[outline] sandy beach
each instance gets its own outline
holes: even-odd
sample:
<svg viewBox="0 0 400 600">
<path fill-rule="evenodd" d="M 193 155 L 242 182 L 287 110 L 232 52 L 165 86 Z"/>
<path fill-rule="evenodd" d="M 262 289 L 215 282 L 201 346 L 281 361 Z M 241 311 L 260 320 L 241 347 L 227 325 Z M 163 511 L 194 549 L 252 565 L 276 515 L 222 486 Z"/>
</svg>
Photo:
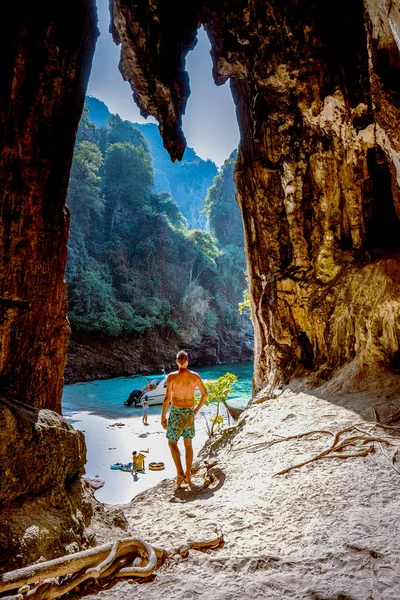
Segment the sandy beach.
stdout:
<svg viewBox="0 0 400 600">
<path fill-rule="evenodd" d="M 128 521 L 128 531 L 100 531 L 99 542 L 129 535 L 139 536 L 152 544 L 169 548 L 194 540 L 207 539 L 216 525 L 223 529 L 224 547 L 203 552 L 192 550 L 187 559 L 177 558 L 163 566 L 148 580 L 121 582 L 90 597 L 110 600 L 174 598 L 188 600 L 217 598 L 221 600 L 265 599 L 334 600 L 396 600 L 400 597 L 399 468 L 388 460 L 377 445 L 374 453 L 358 458 L 320 460 L 284 475 L 276 475 L 280 470 L 312 457 L 327 447 L 331 439 L 329 434 L 315 434 L 307 438 L 280 443 L 267 447 L 266 443 L 315 429 L 335 432 L 345 427 L 370 419 L 374 407 L 381 418 L 400 404 L 398 394 L 392 394 L 389 401 L 384 395 L 365 393 L 337 396 L 321 392 L 306 393 L 288 389 L 277 398 L 249 408 L 241 418 L 234 432 L 200 452 L 199 468 L 191 486 L 174 493 L 174 480 L 163 480 L 154 488 L 136 496 L 133 502 L 120 506 Z M 386 447 L 391 456 L 400 446 L 400 438 L 394 437 Z M 211 470 L 206 468 L 205 460 L 216 462 Z"/>
<path fill-rule="evenodd" d="M 84 432 L 87 446 L 86 478 L 97 479 L 104 481 L 104 486 L 97 490 L 95 496 L 99 501 L 109 504 L 119 504 L 130 502 L 134 496 L 158 484 L 164 479 L 174 477 L 175 469 L 164 430 L 161 425 L 161 406 L 156 406 L 149 409 L 148 426 L 142 424 L 141 409 L 134 409 L 134 414 L 128 417 L 116 419 L 111 419 L 91 414 L 86 411 L 72 413 L 66 417 L 76 429 Z M 133 449 L 146 455 L 144 473 L 139 472 L 135 478 L 129 473 L 110 469 L 110 465 L 119 462 L 124 464 L 130 462 Z M 201 411 L 196 419 L 196 436 L 193 441 L 195 457 L 207 439 L 206 425 L 203 415 L 205 411 Z M 150 462 L 164 462 L 166 468 L 161 471 L 153 471 L 147 468 Z M 183 450 L 182 439 L 179 444 Z"/>
<path fill-rule="evenodd" d="M 64 387 L 63 414 L 75 428 L 85 433 L 87 452 L 86 478 L 103 480 L 105 486 L 96 491 L 96 499 L 108 504 L 118 504 L 129 502 L 135 495 L 154 486 L 164 479 L 175 476 L 175 469 L 169 449 L 164 430 L 160 424 L 162 405 L 149 406 L 148 426 L 142 424 L 142 409 L 133 406 L 127 407 L 122 404 L 136 386 L 147 383 L 140 378 L 120 377 L 114 379 L 80 383 Z M 232 406 L 244 407 L 251 398 L 251 380 L 253 372 L 252 362 L 199 367 L 197 370 L 204 379 L 216 379 L 227 372 L 237 373 L 238 380 L 228 399 Z M 215 414 L 216 409 L 213 404 L 202 408 L 196 419 L 196 435 L 193 441 L 194 455 L 198 453 L 207 439 L 206 419 Z M 132 450 L 141 451 L 146 449 L 145 473 L 138 473 L 136 480 L 127 472 L 111 470 L 109 466 L 118 462 L 125 464 L 131 462 Z M 150 462 L 161 462 L 165 463 L 165 469 L 161 471 L 151 471 L 147 467 Z M 225 415 L 225 409 L 221 406 L 221 414 Z M 183 450 L 183 441 L 179 445 Z"/>
</svg>

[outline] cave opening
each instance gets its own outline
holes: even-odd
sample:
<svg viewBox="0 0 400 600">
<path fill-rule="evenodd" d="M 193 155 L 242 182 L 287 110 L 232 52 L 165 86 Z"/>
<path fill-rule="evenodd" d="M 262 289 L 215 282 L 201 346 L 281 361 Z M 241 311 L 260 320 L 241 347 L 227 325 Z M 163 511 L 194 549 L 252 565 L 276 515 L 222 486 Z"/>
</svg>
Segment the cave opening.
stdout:
<svg viewBox="0 0 400 600">
<path fill-rule="evenodd" d="M 391 364 L 392 368 L 397 371 L 400 371 L 400 348 L 393 353 Z"/>
<path fill-rule="evenodd" d="M 65 411 L 95 410 L 99 416 L 124 419 L 126 412 L 125 402 L 136 388 L 142 389 L 142 373 L 165 375 L 176 370 L 175 357 L 178 349 L 187 349 L 192 369 L 206 379 L 216 379 L 229 371 L 238 377 L 243 395 L 239 402 L 246 403 L 252 394 L 254 335 L 244 291 L 247 287 L 243 224 L 233 176 L 239 138 L 235 108 L 228 85 L 216 86 L 212 75 L 211 44 L 203 28 L 198 29 L 198 42 L 185 58 L 191 91 L 182 121 L 187 145 L 181 161 L 172 162 L 166 150 L 156 121 L 145 122 L 132 99 L 126 104 L 126 82 L 113 82 L 117 64 L 116 46 L 108 34 L 107 6 L 104 0 L 98 0 L 101 33 L 89 83 L 85 109 L 79 126 L 67 200 L 71 213 L 71 224 L 67 270 L 69 312 L 72 334 L 68 350 L 63 405 Z M 89 476 L 109 477 L 108 467 L 98 462 L 98 442 L 87 435 Z M 131 490 L 117 484 L 113 488 L 99 491 L 97 497 L 106 502 L 128 501 Z M 165 395 L 165 388 L 150 408 L 149 420 L 152 425 Z M 83 380 L 88 382 L 77 398 L 72 384 Z M 84 168 L 88 161 L 95 170 L 97 184 L 93 186 L 93 170 Z M 120 376 L 136 374 L 139 379 L 120 381 Z M 82 421 L 76 428 L 87 428 Z"/>
<path fill-rule="evenodd" d="M 197 30 L 197 43 L 185 58 L 191 91 L 183 118 L 187 147 L 181 161 L 172 162 L 165 148 L 156 119 L 145 120 L 131 97 L 130 87 L 118 72 L 119 50 L 108 31 L 109 14 L 106 0 L 97 0 L 100 35 L 95 53 L 84 113 L 79 125 L 67 201 L 71 214 L 71 223 L 67 275 L 72 336 L 68 350 L 66 384 L 92 378 L 100 372 L 111 378 L 136 369 L 160 370 L 162 364 L 168 370 L 174 366 L 175 345 L 189 349 L 193 365 L 207 365 L 251 360 L 253 356 L 253 332 L 250 320 L 237 309 L 247 287 L 243 225 L 233 177 L 239 137 L 235 108 L 228 84 L 216 87 L 212 74 L 211 45 L 204 28 Z M 82 365 L 83 348 L 90 351 L 94 346 L 97 352 L 92 365 Z M 162 339 L 158 363 L 151 355 L 155 335 Z M 110 361 L 108 347 L 111 340 L 116 359 Z M 133 347 L 139 344 L 142 350 L 139 356 Z"/>
<path fill-rule="evenodd" d="M 369 249 L 374 249 L 378 250 L 387 249 L 391 250 L 400 248 L 400 223 L 395 210 L 392 192 L 392 177 L 387 163 L 387 159 L 383 151 L 379 147 L 368 149 L 367 161 L 370 177 L 367 187 L 367 194 L 369 201 L 366 205 L 365 215 L 367 227 L 366 246 Z"/>
<path fill-rule="evenodd" d="M 314 367 L 314 353 L 313 348 L 308 336 L 305 332 L 302 332 L 296 336 L 301 350 L 299 362 L 308 370 L 312 370 Z"/>
</svg>

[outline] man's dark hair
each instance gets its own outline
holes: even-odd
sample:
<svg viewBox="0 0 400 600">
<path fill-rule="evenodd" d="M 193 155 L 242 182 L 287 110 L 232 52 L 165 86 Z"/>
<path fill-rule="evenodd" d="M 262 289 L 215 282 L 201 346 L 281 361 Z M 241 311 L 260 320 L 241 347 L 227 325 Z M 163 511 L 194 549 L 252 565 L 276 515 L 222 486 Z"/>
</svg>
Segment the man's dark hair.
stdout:
<svg viewBox="0 0 400 600">
<path fill-rule="evenodd" d="M 178 363 L 182 365 L 183 364 L 188 361 L 189 358 L 187 352 L 183 350 L 180 350 L 177 354 L 176 359 Z"/>
</svg>

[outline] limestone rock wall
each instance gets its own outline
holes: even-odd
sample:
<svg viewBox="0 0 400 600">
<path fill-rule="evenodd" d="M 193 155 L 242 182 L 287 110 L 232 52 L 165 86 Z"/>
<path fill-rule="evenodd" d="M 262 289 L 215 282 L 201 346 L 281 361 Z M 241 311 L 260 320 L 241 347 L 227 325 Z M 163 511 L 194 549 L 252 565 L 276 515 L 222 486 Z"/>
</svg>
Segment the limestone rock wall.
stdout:
<svg viewBox="0 0 400 600">
<path fill-rule="evenodd" d="M 69 218 L 65 203 L 75 136 L 83 104 L 97 32 L 94 0 L 63 0 L 50 3 L 9 3 L 3 7 L 0 23 L 0 382 L 0 571 L 77 550 L 89 541 L 85 529 L 92 511 L 90 497 L 81 478 L 86 454 L 84 438 L 60 417 L 64 367 L 69 329 L 64 275 Z"/>
<path fill-rule="evenodd" d="M 189 92 L 183 57 L 193 47 L 196 28 L 203 23 L 211 41 L 215 83 L 221 84 L 230 79 L 241 135 L 235 178 L 244 222 L 256 343 L 255 388 L 279 385 L 297 374 L 317 383 L 340 372 L 343 379 L 357 381 L 370 377 L 378 370 L 395 370 L 400 366 L 399 355 L 400 327 L 400 221 L 399 191 L 400 173 L 400 54 L 400 16 L 398 3 L 381 0 L 340 0 L 329 11 L 322 3 L 303 0 L 235 0 L 231 2 L 198 0 L 188 3 L 177 0 L 168 4 L 167 12 L 162 2 L 142 2 L 139 7 L 124 0 L 112 0 L 114 39 L 122 43 L 121 68 L 124 78 L 130 81 L 143 114 L 151 114 L 159 120 L 164 142 L 173 159 L 181 157 L 185 145 L 180 122 Z"/>
<path fill-rule="evenodd" d="M 89 524 L 92 513 L 90 495 L 80 477 L 84 474 L 84 465 L 86 461 L 86 446 L 83 433 L 74 430 L 68 422 L 55 412 L 44 409 L 36 409 L 0 396 L 0 460 L 2 476 L 0 480 L 0 572 L 6 569 L 19 568 L 43 558 L 47 559 L 79 549 L 90 541 L 84 527 Z"/>
<path fill-rule="evenodd" d="M 64 274 L 66 258 L 69 216 L 64 205 L 76 131 L 82 108 L 97 33 L 94 0 L 64 0 L 50 3 L 8 4 L 0 22 L 0 50 L 2 58 L 0 69 L 0 371 L 0 390 L 8 396 L 38 407 L 48 407 L 60 412 L 66 349 L 69 332 Z"/>
</svg>

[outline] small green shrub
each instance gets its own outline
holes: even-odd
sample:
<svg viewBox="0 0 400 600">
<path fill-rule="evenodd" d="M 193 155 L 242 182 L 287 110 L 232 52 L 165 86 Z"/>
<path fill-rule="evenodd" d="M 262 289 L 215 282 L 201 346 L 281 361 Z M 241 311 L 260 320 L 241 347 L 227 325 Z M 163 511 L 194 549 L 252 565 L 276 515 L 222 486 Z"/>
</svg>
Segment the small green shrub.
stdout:
<svg viewBox="0 0 400 600">
<path fill-rule="evenodd" d="M 224 417 L 220 413 L 220 404 L 226 404 L 228 396 L 233 390 L 233 384 L 238 380 L 237 376 L 229 372 L 215 380 L 209 380 L 205 381 L 205 385 L 208 395 L 205 405 L 215 404 L 216 408 L 216 412 L 214 416 L 209 419 L 211 427 L 207 423 L 208 435 L 211 439 L 215 432 L 215 431 L 221 434 L 224 422 Z"/>
</svg>

